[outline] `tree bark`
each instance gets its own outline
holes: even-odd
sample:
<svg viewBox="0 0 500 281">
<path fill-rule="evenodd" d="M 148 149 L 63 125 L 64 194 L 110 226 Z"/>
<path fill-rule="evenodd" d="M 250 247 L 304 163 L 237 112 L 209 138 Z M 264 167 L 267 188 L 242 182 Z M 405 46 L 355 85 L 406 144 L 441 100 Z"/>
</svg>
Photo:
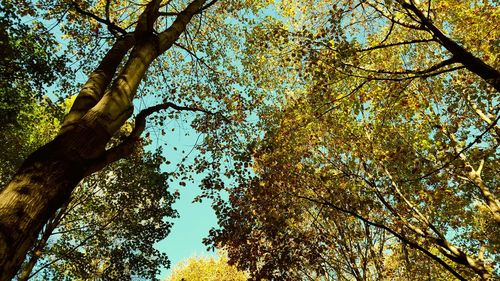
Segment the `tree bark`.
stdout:
<svg viewBox="0 0 500 281">
<path fill-rule="evenodd" d="M 20 275 L 19 273 L 17 281 L 27 281 L 31 276 L 34 267 L 42 255 L 43 251 L 47 244 L 48 240 L 51 236 L 56 227 L 58 227 L 63 217 L 66 213 L 69 201 L 65 204 L 62 208 L 61 207 L 54 217 L 52 217 L 46 225 L 43 231 L 41 236 L 37 242 L 28 261 L 22 269 Z"/>
<path fill-rule="evenodd" d="M 26 255 L 35 241 L 40 230 L 49 219 L 64 203 L 68 201 L 72 191 L 85 174 L 86 169 L 93 158 L 103 152 L 105 145 L 109 140 L 109 136 L 91 127 L 82 124 L 74 129 L 59 136 L 29 156 L 10 182 L 2 191 L 0 199 L 0 280 L 10 280 L 15 275 Z"/>
</svg>

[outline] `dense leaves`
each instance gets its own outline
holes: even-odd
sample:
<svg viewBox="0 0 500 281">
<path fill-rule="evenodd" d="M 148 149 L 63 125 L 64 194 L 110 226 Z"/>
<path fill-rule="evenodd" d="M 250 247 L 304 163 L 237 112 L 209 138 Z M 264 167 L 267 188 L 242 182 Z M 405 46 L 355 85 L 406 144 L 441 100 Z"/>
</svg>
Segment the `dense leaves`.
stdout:
<svg viewBox="0 0 500 281">
<path fill-rule="evenodd" d="M 174 197 L 161 188 L 167 177 L 158 168 L 176 155 L 183 159 L 168 176 L 183 187 L 197 173 L 204 173 L 203 194 L 195 200 L 212 200 L 221 228 L 213 230 L 206 244 L 227 249 L 230 262 L 248 271 L 252 279 L 401 280 L 415 279 L 452 280 L 492 279 L 498 277 L 500 208 L 498 188 L 499 103 L 500 77 L 498 1 L 339 0 L 335 1 L 161 1 L 40 1 L 38 5 L 19 0 L 16 6 L 5 5 L 6 23 L 20 20 L 18 15 L 55 22 L 65 40 L 65 49 L 74 56 L 76 73 L 89 75 L 55 140 L 81 146 L 52 148 L 65 157 L 94 163 L 82 175 L 103 170 L 85 180 L 73 194 L 77 203 L 79 193 L 89 194 L 87 204 L 67 203 L 51 219 L 71 208 L 59 230 L 61 239 L 48 240 L 45 275 L 56 278 L 130 278 L 135 275 L 153 276 L 157 267 L 167 261 L 149 246 L 166 235 L 169 225 L 161 222 L 161 216 L 174 215 L 169 206 Z M 14 69 L 19 62 L 28 78 L 22 85 L 31 88 L 53 81 L 58 69 L 37 68 L 30 74 L 25 65 L 57 65 L 51 51 L 44 54 L 42 41 L 24 39 L 33 35 L 20 24 L 3 34 L 7 59 L 1 64 Z M 136 147 L 154 136 L 155 145 L 167 144 L 182 122 L 190 123 L 200 137 L 192 151 L 166 145 L 162 156 Z M 23 106 L 36 95 L 33 90 L 19 90 L 18 104 Z M 152 233 L 138 249 L 126 244 L 139 238 L 138 232 Z M 12 49 L 23 44 L 31 51 L 14 58 Z M 17 120 L 23 110 L 15 109 L 9 118 Z M 29 169 L 18 178 L 33 178 Z M 68 257 L 69 263 L 57 263 L 61 256 Z M 109 164 L 132 154 L 130 160 Z M 77 158 L 71 154 L 82 147 Z M 81 131 L 86 139 L 78 142 Z M 135 170 L 144 171 L 130 178 Z M 84 215 L 92 210 L 96 217 Z"/>
<path fill-rule="evenodd" d="M 229 191 L 229 205 L 219 202 L 221 230 L 212 232 L 211 243 L 228 247 L 230 259 L 251 272 L 254 279 L 265 277 L 291 280 L 313 278 L 372 280 L 430 278 L 437 280 L 487 278 L 497 274 L 499 225 L 498 214 L 498 90 L 493 82 L 468 65 L 467 55 L 495 69 L 499 66 L 496 28 L 489 27 L 491 22 L 498 23 L 498 9 L 494 3 L 477 1 L 384 1 L 345 1 L 282 5 L 278 0 L 272 8 L 274 12 L 254 28 L 247 41 L 245 66 L 260 86 L 279 93 L 273 103 L 261 109 L 259 125 L 264 134 L 258 141 L 249 140 L 248 154 L 252 155 L 254 176 Z M 463 46 L 469 51 L 457 53 L 454 43 Z M 323 9 L 309 9 L 318 5 Z"/>
<path fill-rule="evenodd" d="M 169 193 L 167 182 L 167 175 L 158 171 L 162 160 L 160 153 L 145 152 L 128 160 L 119 162 L 88 178 L 77 187 L 70 203 L 59 211 L 49 222 L 42 233 L 39 243 L 45 243 L 30 255 L 38 255 L 39 260 L 32 270 L 33 280 L 85 280 L 96 277 L 100 280 L 131 280 L 137 278 L 155 280 L 160 268 L 170 266 L 167 256 L 153 247 L 155 243 L 163 239 L 168 235 L 171 225 L 167 220 L 177 214 L 170 206 L 178 195 Z"/>
<path fill-rule="evenodd" d="M 225 252 L 218 253 L 217 257 L 191 257 L 174 266 L 170 275 L 164 281 L 181 281 L 185 280 L 200 281 L 242 281 L 247 280 L 247 276 L 245 272 L 240 271 L 234 266 L 229 265 Z"/>
<path fill-rule="evenodd" d="M 33 152 L 37 147 L 46 142 L 52 137 L 58 124 L 56 120 L 61 118 L 62 111 L 44 96 L 44 89 L 53 84 L 59 77 L 67 72 L 64 56 L 56 55 L 58 47 L 54 39 L 44 26 L 36 22 L 25 22 L 20 15 L 20 8 L 9 1 L 1 1 L 0 6 L 0 144 L 0 153 L 3 157 L 0 167 L 0 186 L 4 186 L 12 175 L 29 153 Z"/>
</svg>

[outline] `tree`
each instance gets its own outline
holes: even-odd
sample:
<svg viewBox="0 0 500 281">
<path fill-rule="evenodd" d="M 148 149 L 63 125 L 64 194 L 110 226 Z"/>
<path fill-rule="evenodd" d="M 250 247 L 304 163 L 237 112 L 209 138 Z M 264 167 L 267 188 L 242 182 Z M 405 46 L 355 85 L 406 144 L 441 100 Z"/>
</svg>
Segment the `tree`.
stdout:
<svg viewBox="0 0 500 281">
<path fill-rule="evenodd" d="M 71 192 L 83 178 L 132 153 L 140 140 L 148 116 L 167 109 L 204 113 L 207 118 L 196 117 L 192 125 L 204 135 L 202 147 L 194 165 L 194 171 L 208 171 L 204 186 L 207 197 L 217 199 L 215 207 L 227 232 L 214 232 L 213 245 L 275 232 L 289 233 L 288 222 L 294 219 L 300 222 L 306 212 L 303 203 L 353 217 L 359 222 L 340 226 L 352 230 L 380 228 L 397 238 L 392 257 L 417 257 L 424 254 L 457 278 L 476 276 L 487 278 L 494 273 L 490 260 L 497 250 L 498 205 L 496 186 L 497 100 L 495 94 L 499 89 L 497 32 L 486 25 L 499 21 L 495 2 L 441 1 L 314 1 L 290 3 L 283 1 L 233 1 L 226 3 L 211 1 L 151 1 L 136 3 L 100 0 L 90 1 L 44 1 L 38 6 L 22 0 L 16 0 L 17 6 L 27 15 L 42 13 L 49 19 L 64 23 L 59 29 L 72 40 L 66 48 L 78 57 L 81 67 L 90 73 L 56 137 L 28 157 L 0 195 L 0 280 L 13 276 L 42 226 L 69 200 Z M 256 251 L 238 252 L 238 247 L 229 250 L 229 258 L 253 269 L 252 274 L 288 274 L 285 266 L 294 252 L 281 240 L 275 245 L 283 245 L 280 263 L 263 264 L 263 252 Z M 135 113 L 134 128 L 118 145 L 109 142 Z M 141 110 L 137 109 L 141 97 L 150 97 L 157 105 Z M 166 116 L 155 115 L 158 126 L 180 116 L 174 113 Z M 252 197 L 263 190 L 278 195 L 272 203 L 265 195 Z M 403 255 L 405 243 L 417 249 L 419 254 Z M 253 157 L 258 179 L 248 182 Z M 254 202 L 267 212 L 261 219 L 255 215 Z M 351 241 L 358 245 L 373 236 L 366 235 Z M 230 192 L 231 207 L 224 204 L 224 192 Z M 102 44 L 111 47 L 105 54 L 95 51 Z M 187 168 L 181 165 L 177 174 L 186 176 Z M 266 224 L 268 215 L 281 224 Z M 233 188 L 225 182 L 234 178 L 238 186 Z M 446 189 L 452 190 L 454 201 L 448 200 Z M 264 235 L 272 241 L 282 236 Z M 360 258 L 349 263 L 359 266 Z M 196 74 L 202 65 L 203 77 Z M 312 270 L 321 274 L 316 263 Z M 217 10 L 212 16 L 207 16 L 209 10 Z M 269 207 L 278 202 L 280 208 Z"/>
<path fill-rule="evenodd" d="M 2 190 L 0 197 L 1 210 L 0 219 L 1 230 L 0 237 L 0 264 L 1 280 L 7 280 L 15 274 L 42 227 L 57 210 L 67 203 L 74 188 L 83 178 L 132 153 L 145 127 L 146 117 L 162 109 L 171 109 L 197 111 L 199 108 L 178 106 L 168 101 L 140 112 L 136 116 L 133 130 L 121 143 L 111 147 L 110 140 L 132 115 L 134 98 L 148 68 L 158 57 L 172 46 L 186 29 L 192 18 L 216 3 L 197 0 L 189 3 L 179 2 L 175 7 L 182 7 L 181 12 L 172 12 L 160 13 L 159 8 L 166 6 L 160 1 L 151 1 L 143 5 L 139 4 L 138 13 L 133 6 L 122 7 L 123 3 L 111 5 L 110 1 L 100 2 L 106 5 L 96 8 L 96 13 L 92 13 L 87 10 L 91 3 L 87 3 L 48 1 L 36 8 L 30 2 L 19 1 L 19 6 L 26 9 L 29 13 L 35 13 L 39 9 L 47 9 L 54 18 L 68 16 L 64 29 L 78 43 L 88 42 L 91 34 L 96 33 L 102 23 L 108 28 L 108 36 L 111 47 L 91 74 L 78 95 L 70 112 L 66 115 L 60 131 L 54 139 L 30 155 L 23 163 L 10 182 Z M 72 29 L 83 16 L 93 23 L 80 29 Z M 120 27 L 121 16 L 125 13 L 133 16 L 122 25 L 130 23 L 130 27 Z M 173 22 L 157 20 L 164 16 L 173 16 Z"/>
<path fill-rule="evenodd" d="M 72 193 L 70 202 L 58 210 L 44 226 L 19 275 L 17 280 L 38 279 L 64 280 L 87 279 L 97 275 L 100 279 L 123 280 L 139 277 L 155 280 L 160 266 L 168 266 L 168 260 L 166 255 L 153 248 L 155 243 L 167 236 L 171 225 L 165 220 L 177 214 L 170 208 L 177 195 L 169 192 L 167 182 L 168 174 L 159 171 L 160 164 L 164 161 L 161 151 L 147 152 L 141 147 L 130 157 L 112 164 L 101 171 L 83 180 Z M 47 97 L 37 97 L 43 89 L 41 83 L 49 83 L 54 81 L 56 72 L 38 73 L 42 71 L 50 71 L 50 65 L 40 53 L 37 58 L 41 65 L 36 68 L 32 67 L 32 58 L 37 48 L 50 48 L 45 40 L 38 41 L 32 39 L 43 38 L 44 28 L 41 38 L 25 31 L 18 31 L 27 27 L 14 20 L 6 21 L 10 17 L 5 17 L 3 23 L 5 23 L 3 45 L 5 55 L 2 59 L 2 69 L 16 69 L 18 77 L 11 77 L 11 72 L 2 72 L 2 98 L 9 98 L 3 101 L 2 113 L 1 144 L 2 164 L 0 172 L 1 187 L 8 182 L 25 157 L 58 134 L 64 111 L 69 111 L 73 101 L 69 99 L 62 104 L 55 104 Z M 119 136 L 126 136 L 133 127 L 129 124 L 119 132 Z M 1 6 L 4 14 L 15 16 L 8 12 L 8 7 Z M 25 65 L 29 65 L 25 72 L 20 71 Z M 146 139 L 141 146 L 147 144 Z M 112 142 L 117 143 L 116 137 Z"/>
<path fill-rule="evenodd" d="M 80 88 L 72 109 L 65 116 L 61 129 L 55 138 L 29 156 L 0 194 L 0 266 L 3 280 L 13 276 L 41 228 L 69 199 L 72 191 L 81 179 L 130 154 L 144 142 L 141 136 L 146 126 L 148 116 L 158 130 L 148 130 L 144 138 L 148 138 L 150 134 L 167 135 L 165 127 L 186 117 L 179 112 L 201 113 L 190 120 L 199 134 L 209 134 L 221 127 L 229 131 L 233 122 L 242 122 L 246 117 L 245 111 L 257 102 L 252 98 L 259 94 L 242 86 L 249 78 L 237 65 L 226 63 L 238 57 L 242 43 L 233 27 L 235 20 L 241 20 L 237 10 L 243 7 L 252 7 L 252 1 L 233 1 L 219 4 L 214 1 L 150 1 L 140 2 L 95 0 L 81 1 L 64 1 L 48 0 L 39 2 L 16 0 L 11 2 L 16 13 L 29 19 L 40 18 L 36 23 L 48 26 L 47 31 L 62 34 L 66 40 L 61 48 L 71 55 L 75 77 L 69 76 L 55 95 L 66 99 L 68 93 Z M 170 174 L 170 179 L 189 180 L 191 167 L 179 162 L 176 170 Z M 117 134 L 122 126 L 126 125 L 127 120 L 135 126 L 126 138 Z M 89 79 L 80 85 L 77 81 L 83 72 Z M 171 109 L 167 114 L 159 116 L 158 111 Z"/>
<path fill-rule="evenodd" d="M 219 253 L 217 257 L 192 257 L 177 264 L 172 270 L 171 274 L 167 277 L 165 281 L 180 281 L 184 280 L 201 281 L 237 281 L 241 280 L 242 281 L 247 280 L 247 276 L 244 272 L 240 271 L 234 266 L 227 264 L 228 261 L 226 256 Z"/>
<path fill-rule="evenodd" d="M 498 256 L 498 128 L 498 48 L 495 44 L 498 33 L 487 25 L 498 22 L 496 3 L 473 1 L 339 1 L 333 3 L 318 1 L 311 10 L 306 4 L 275 6 L 276 16 L 257 24 L 248 41 L 247 68 L 259 82 L 278 92 L 278 97 L 260 112 L 260 128 L 265 132 L 260 140 L 249 140 L 245 157 L 252 157 L 255 177 L 239 181 L 238 186 L 230 190 L 230 204 L 218 203 L 220 230 L 213 230 L 209 243 L 227 247 L 230 260 L 251 272 L 253 278 L 313 279 L 319 276 L 361 280 L 417 277 L 439 279 L 457 278 L 461 280 L 496 278 Z M 415 266 L 429 262 L 431 266 Z"/>
</svg>

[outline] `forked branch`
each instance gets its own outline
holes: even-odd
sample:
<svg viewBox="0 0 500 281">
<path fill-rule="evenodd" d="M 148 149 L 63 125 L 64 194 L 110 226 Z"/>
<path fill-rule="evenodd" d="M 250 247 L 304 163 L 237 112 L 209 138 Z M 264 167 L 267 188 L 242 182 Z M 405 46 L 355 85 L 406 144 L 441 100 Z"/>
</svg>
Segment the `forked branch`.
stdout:
<svg viewBox="0 0 500 281">
<path fill-rule="evenodd" d="M 101 157 L 93 162 L 89 167 L 86 174 L 89 175 L 96 171 L 100 170 L 104 167 L 112 163 L 131 155 L 135 150 L 140 142 L 140 135 L 144 132 L 146 125 L 147 117 L 162 110 L 171 109 L 182 111 L 201 112 L 210 115 L 215 115 L 218 114 L 201 108 L 195 107 L 181 106 L 170 102 L 166 102 L 161 104 L 160 104 L 144 109 L 137 114 L 134 127 L 130 134 L 118 145 L 105 151 Z"/>
</svg>

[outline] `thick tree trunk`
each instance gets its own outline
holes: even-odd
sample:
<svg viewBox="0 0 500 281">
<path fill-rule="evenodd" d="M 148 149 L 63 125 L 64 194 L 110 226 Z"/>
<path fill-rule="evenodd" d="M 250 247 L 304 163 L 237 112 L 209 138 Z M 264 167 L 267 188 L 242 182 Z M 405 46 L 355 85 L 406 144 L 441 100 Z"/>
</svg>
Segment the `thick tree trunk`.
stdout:
<svg viewBox="0 0 500 281">
<path fill-rule="evenodd" d="M 0 192 L 0 280 L 11 280 L 16 273 L 37 237 L 38 233 L 47 221 L 69 198 L 73 190 L 85 174 L 88 164 L 104 150 L 104 146 L 109 139 L 107 135 L 85 126 L 79 126 L 74 129 L 58 137 L 32 154 L 24 163 L 7 186 Z"/>
<path fill-rule="evenodd" d="M 47 243 L 53 232 L 59 225 L 68 208 L 69 202 L 68 200 L 65 205 L 57 211 L 56 215 L 49 220 L 44 229 L 40 237 L 35 246 L 29 259 L 20 272 L 18 276 L 18 281 L 26 281 L 30 278 L 34 268 L 36 264 L 42 255 Z"/>
</svg>

